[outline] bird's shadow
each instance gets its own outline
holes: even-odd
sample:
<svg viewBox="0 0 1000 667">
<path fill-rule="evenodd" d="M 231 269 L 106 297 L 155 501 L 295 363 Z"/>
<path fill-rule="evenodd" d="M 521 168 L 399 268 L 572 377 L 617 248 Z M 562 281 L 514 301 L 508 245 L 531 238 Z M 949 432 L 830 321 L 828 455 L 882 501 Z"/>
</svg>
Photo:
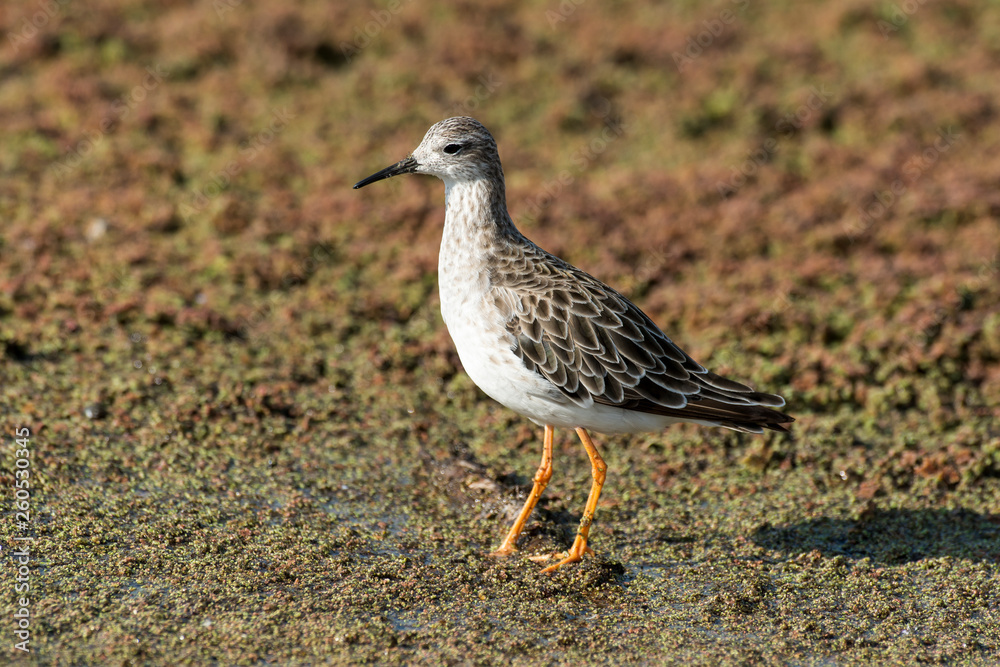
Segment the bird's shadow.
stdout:
<svg viewBox="0 0 1000 667">
<path fill-rule="evenodd" d="M 906 563 L 929 558 L 951 557 L 974 561 L 1000 562 L 1000 515 L 980 513 L 961 508 L 953 510 L 919 509 L 872 509 L 856 519 L 819 518 L 782 526 L 765 525 L 755 531 L 751 538 L 757 545 L 767 549 L 789 553 L 818 551 L 826 557 L 841 556 L 856 560 L 868 558 L 874 563 L 886 565 Z"/>
</svg>

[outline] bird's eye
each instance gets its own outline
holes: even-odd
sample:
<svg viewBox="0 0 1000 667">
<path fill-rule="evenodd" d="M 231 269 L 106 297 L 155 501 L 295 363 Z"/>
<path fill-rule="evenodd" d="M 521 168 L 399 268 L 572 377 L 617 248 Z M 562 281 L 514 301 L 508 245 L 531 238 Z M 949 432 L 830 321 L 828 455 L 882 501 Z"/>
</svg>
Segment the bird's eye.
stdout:
<svg viewBox="0 0 1000 667">
<path fill-rule="evenodd" d="M 456 154 L 461 151 L 463 147 L 461 144 L 449 144 L 445 146 L 443 150 L 447 154 L 452 155 Z"/>
</svg>

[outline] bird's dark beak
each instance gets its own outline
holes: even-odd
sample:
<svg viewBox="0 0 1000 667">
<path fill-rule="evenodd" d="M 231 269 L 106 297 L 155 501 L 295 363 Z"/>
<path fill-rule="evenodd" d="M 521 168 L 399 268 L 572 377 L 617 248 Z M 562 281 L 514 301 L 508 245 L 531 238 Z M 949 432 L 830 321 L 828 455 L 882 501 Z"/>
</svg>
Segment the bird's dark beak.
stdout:
<svg viewBox="0 0 1000 667">
<path fill-rule="evenodd" d="M 416 159 L 410 156 L 360 181 L 353 186 L 354 189 L 358 189 L 375 182 L 398 175 L 410 173 L 414 173 L 418 166 Z"/>
</svg>

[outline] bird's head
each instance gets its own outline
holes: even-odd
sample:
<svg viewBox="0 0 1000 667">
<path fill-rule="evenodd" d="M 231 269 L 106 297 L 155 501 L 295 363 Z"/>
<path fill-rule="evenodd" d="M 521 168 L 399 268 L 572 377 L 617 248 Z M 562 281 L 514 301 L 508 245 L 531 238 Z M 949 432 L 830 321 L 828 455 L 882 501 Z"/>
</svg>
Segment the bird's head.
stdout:
<svg viewBox="0 0 1000 667">
<path fill-rule="evenodd" d="M 355 189 L 401 174 L 420 173 L 436 176 L 448 185 L 487 178 L 502 178 L 496 142 L 484 126 L 471 117 L 454 117 L 438 122 L 430 128 L 417 148 L 406 158 L 354 184 Z"/>
</svg>

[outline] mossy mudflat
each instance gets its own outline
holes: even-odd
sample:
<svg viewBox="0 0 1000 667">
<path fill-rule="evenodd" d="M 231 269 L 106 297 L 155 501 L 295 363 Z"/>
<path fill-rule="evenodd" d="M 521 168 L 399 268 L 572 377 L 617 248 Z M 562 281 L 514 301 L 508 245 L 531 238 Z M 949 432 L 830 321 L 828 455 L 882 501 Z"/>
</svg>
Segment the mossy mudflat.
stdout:
<svg viewBox="0 0 1000 667">
<path fill-rule="evenodd" d="M 0 19 L 0 355 L 0 412 L 5 452 L 0 484 L 14 500 L 16 427 L 31 429 L 31 522 L 22 531 L 10 504 L 0 531 L 6 564 L 1 610 L 8 620 L 16 613 L 14 537 L 32 536 L 30 653 L 8 652 L 16 664 L 567 664 L 571 662 L 721 664 L 997 664 L 1000 656 L 1000 146 L 996 68 L 998 9 L 960 3 L 891 5 L 723 3 L 717 6 L 522 2 L 478 2 L 476 21 L 453 5 L 306 3 L 284 7 L 221 0 L 213 4 L 55 3 L 8 8 Z M 722 373 L 789 397 L 793 434 L 756 437 L 686 426 L 644 436 L 596 438 L 610 471 L 591 537 L 596 556 L 548 577 L 526 558 L 489 559 L 528 486 L 540 452 L 539 430 L 483 397 L 464 374 L 437 311 L 436 259 L 444 208 L 441 183 L 419 177 L 356 193 L 351 184 L 410 152 L 431 123 L 457 113 L 475 115 L 495 134 L 505 164 L 510 212 L 528 237 L 630 295 L 691 355 Z M 525 555 L 565 549 L 572 539 L 589 482 L 589 464 L 570 434 L 557 432 L 555 476 L 522 540 Z"/>
</svg>

